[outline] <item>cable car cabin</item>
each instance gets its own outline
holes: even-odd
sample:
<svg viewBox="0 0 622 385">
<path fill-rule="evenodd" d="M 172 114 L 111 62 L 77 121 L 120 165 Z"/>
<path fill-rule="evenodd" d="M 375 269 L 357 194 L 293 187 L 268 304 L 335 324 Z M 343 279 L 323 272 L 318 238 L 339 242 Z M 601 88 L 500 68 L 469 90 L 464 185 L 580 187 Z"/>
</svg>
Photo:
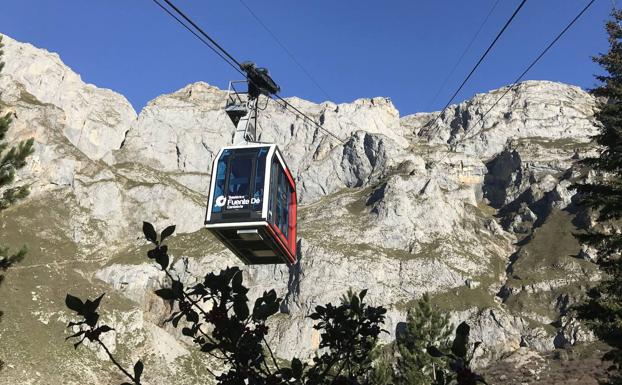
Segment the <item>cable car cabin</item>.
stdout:
<svg viewBox="0 0 622 385">
<path fill-rule="evenodd" d="M 226 147 L 220 150 L 213 163 L 208 204 L 205 222 L 206 227 L 246 264 L 257 264 L 296 263 L 296 234 L 297 200 L 294 180 L 275 144 L 251 144 L 249 145 Z"/>
</svg>

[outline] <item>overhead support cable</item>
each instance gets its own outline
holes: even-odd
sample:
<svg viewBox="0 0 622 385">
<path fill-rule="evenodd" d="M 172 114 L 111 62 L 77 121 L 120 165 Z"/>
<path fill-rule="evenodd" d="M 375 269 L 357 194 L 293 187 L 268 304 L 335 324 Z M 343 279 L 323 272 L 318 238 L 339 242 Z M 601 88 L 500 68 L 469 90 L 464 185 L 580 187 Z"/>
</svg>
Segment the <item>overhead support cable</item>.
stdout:
<svg viewBox="0 0 622 385">
<path fill-rule="evenodd" d="M 221 46 L 213 39 L 200 27 L 178 8 L 169 0 L 164 0 L 169 6 L 196 29 L 200 33 L 205 37 L 216 47 L 225 55 L 239 67 L 241 66 L 241 63 L 238 61 Z"/>
<path fill-rule="evenodd" d="M 269 28 L 253 11 L 243 0 L 238 0 L 249 12 L 253 17 L 275 41 L 280 47 L 311 81 L 324 95 L 328 100 L 332 100 L 331 96 L 327 93 L 304 66 L 297 60 L 293 54 Z M 343 144 L 344 140 L 340 138 L 320 125 L 319 125 L 301 112 L 301 111 L 279 96 L 275 95 L 277 98 L 285 103 L 286 107 L 288 106 L 304 116 L 308 120 L 312 121 L 316 125 L 323 131 L 336 139 Z M 342 128 L 340 123 L 337 119 L 337 124 Z"/>
<path fill-rule="evenodd" d="M 478 122 L 472 127 L 477 127 L 481 122 L 483 130 L 483 123 L 485 118 L 504 97 L 511 91 L 516 88 L 524 77 L 540 60 L 560 39 L 577 21 L 592 5 L 597 0 L 591 0 L 566 26 L 546 47 L 525 69 L 520 75 L 518 75 L 511 85 L 507 87 L 505 91 L 493 104 L 480 118 Z M 469 136 L 466 136 L 461 140 L 456 143 L 472 138 L 480 133 L 481 129 Z"/>
<path fill-rule="evenodd" d="M 527 1 L 528 0 L 522 0 L 511 16 L 506 22 L 502 28 L 497 34 L 495 38 L 489 45 L 485 52 L 481 56 L 475 65 L 451 97 L 444 107 L 435 118 L 430 120 L 425 126 L 429 126 L 437 122 L 449 106 L 460 91 L 470 78 L 475 72 L 479 66 L 495 45 L 496 43 L 503 34 Z"/>
<path fill-rule="evenodd" d="M 174 11 L 190 25 L 184 23 L 180 18 L 176 16 L 167 8 L 157 0 L 153 0 L 156 4 L 172 17 L 186 29 L 191 33 L 237 71 L 248 79 L 248 81 L 254 84 L 250 78 L 242 71 L 242 64 L 237 60 L 211 37 L 187 15 L 177 7 L 169 0 L 164 0 Z M 343 140 L 316 122 L 297 108 L 278 95 L 274 94 L 272 95 L 284 102 L 287 110 L 287 107 L 291 108 L 290 112 L 301 115 L 305 119 L 343 144 L 345 140 Z M 207 41 L 200 36 L 201 34 Z M 194 28 L 193 30 L 190 26 Z"/>
<path fill-rule="evenodd" d="M 276 98 L 284 102 L 285 105 L 288 106 L 301 115 L 320 129 L 337 140 L 342 144 L 346 143 L 345 142 L 344 140 L 339 137 L 323 127 L 317 123 L 286 100 L 279 96 L 280 95 L 275 95 Z"/>
<path fill-rule="evenodd" d="M 497 6 L 500 0 L 496 0 L 493 4 L 491 8 L 483 20 L 475 33 L 452 68 L 439 87 L 433 98 L 428 106 L 428 110 L 430 110 L 440 94 L 445 87 L 450 78 L 452 77 L 459 65 L 462 61 L 479 35 L 490 17 Z"/>
<path fill-rule="evenodd" d="M 241 69 L 229 61 L 229 59 L 207 41 L 191 28 L 180 19 L 167 8 L 157 0 L 151 0 L 156 4 L 167 13 L 167 14 L 173 18 L 181 25 L 192 34 L 200 41 L 211 50 L 220 57 L 231 66 L 238 72 L 244 76 L 246 76 L 241 70 Z"/>
<path fill-rule="evenodd" d="M 547 46 L 525 69 L 506 90 L 484 114 L 474 126 L 477 126 L 494 107 L 498 104 L 501 99 L 509 93 L 512 88 L 518 85 L 518 83 L 553 46 L 576 22 L 591 6 L 596 0 L 591 0 Z M 429 168 L 436 168 L 459 144 L 480 134 L 483 129 L 483 123 L 481 129 L 472 134 L 462 138 L 450 145 L 450 150 L 446 153 Z"/>
<path fill-rule="evenodd" d="M 311 74 L 296 58 L 293 54 L 281 41 L 272 31 L 258 16 L 243 0 L 238 0 L 248 11 L 251 15 L 262 27 L 274 40 L 289 57 L 301 70 L 307 77 L 323 94 L 329 101 L 331 98 L 325 90 Z"/>
</svg>

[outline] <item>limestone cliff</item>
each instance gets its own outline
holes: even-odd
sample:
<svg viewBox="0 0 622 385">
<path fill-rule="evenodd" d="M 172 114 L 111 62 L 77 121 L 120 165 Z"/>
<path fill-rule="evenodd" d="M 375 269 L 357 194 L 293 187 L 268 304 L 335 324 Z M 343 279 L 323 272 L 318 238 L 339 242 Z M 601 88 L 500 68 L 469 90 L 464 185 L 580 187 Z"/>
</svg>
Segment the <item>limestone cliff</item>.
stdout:
<svg viewBox="0 0 622 385">
<path fill-rule="evenodd" d="M 260 141 L 278 143 L 295 175 L 301 204 L 299 223 L 301 262 L 295 266 L 244 267 L 253 294 L 274 287 L 285 300 L 271 330 L 278 356 L 311 356 L 319 341 L 307 316 L 315 305 L 337 300 L 346 289 L 368 289 L 370 301 L 390 308 L 386 328 L 394 335 L 409 305 L 427 291 L 456 321 L 469 320 L 475 339 L 483 342 L 476 352 L 480 366 L 522 346 L 542 352 L 591 338 L 565 311 L 588 283 L 598 279 L 597 270 L 571 234 L 590 223 L 574 204 L 570 182 L 584 177 L 575 166 L 576 160 L 595 150 L 588 140 L 596 131 L 594 98 L 576 86 L 540 81 L 525 81 L 481 119 L 505 89 L 491 91 L 449 108 L 443 115 L 424 113 L 401 117 L 388 98 L 360 99 L 348 104 L 314 103 L 295 98 L 288 101 L 346 141 L 341 144 L 273 102 L 260 117 Z M 102 307 L 115 330 L 107 340 L 126 362 L 142 357 L 146 362 L 145 379 L 150 383 L 194 383 L 209 363 L 175 330 L 161 324 L 169 309 L 153 292 L 165 278 L 146 258 L 140 230 L 143 219 L 160 227 L 177 223 L 178 234 L 170 242 L 177 272 L 190 283 L 210 271 L 239 262 L 202 228 L 210 164 L 219 148 L 230 142 L 234 128 L 222 110 L 224 92 L 200 81 L 153 100 L 137 115 L 123 96 L 85 83 L 54 54 L 4 37 L 6 67 L 0 75 L 0 112 L 14 114 L 10 140 L 34 137 L 36 152 L 18 178 L 32 186 L 32 195 L 21 204 L 2 213 L 0 242 L 14 247 L 29 245 L 28 258 L 9 274 L 0 299 L 0 308 L 6 313 L 0 327 L 0 355 L 8 364 L 3 374 L 20 383 L 109 383 L 115 376 L 113 368 L 96 353 L 75 352 L 62 339 L 68 315 L 62 301 L 67 292 L 83 296 L 108 292 Z"/>
</svg>

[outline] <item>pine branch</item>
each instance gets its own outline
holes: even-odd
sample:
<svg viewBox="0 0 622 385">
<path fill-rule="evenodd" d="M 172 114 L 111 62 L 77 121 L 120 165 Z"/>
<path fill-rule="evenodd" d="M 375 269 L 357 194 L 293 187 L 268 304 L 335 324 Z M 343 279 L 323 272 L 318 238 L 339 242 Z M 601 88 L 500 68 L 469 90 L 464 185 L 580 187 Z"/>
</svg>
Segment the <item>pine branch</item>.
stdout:
<svg viewBox="0 0 622 385">
<path fill-rule="evenodd" d="M 619 24 L 622 20 L 622 10 L 613 10 L 611 19 L 606 24 L 609 46 L 609 51 L 592 59 L 604 69 L 604 74 L 595 77 L 601 84 L 590 92 L 595 95 L 604 99 L 595 115 L 599 125 L 599 133 L 592 138 L 601 148 L 600 155 L 582 160 L 581 164 L 596 173 L 589 183 L 574 186 L 580 194 L 579 204 L 596 214 L 597 225 L 583 234 L 575 234 L 579 241 L 596 248 L 599 258 L 597 263 L 604 276 L 600 283 L 588 293 L 589 299 L 575 307 L 581 319 L 587 322 L 596 335 L 614 348 L 606 354 L 606 359 L 612 360 L 610 382 L 613 383 L 620 379 L 622 362 L 622 290 L 619 285 L 622 280 L 622 260 L 619 255 L 622 250 L 622 236 L 619 221 L 622 217 L 622 28 Z"/>
</svg>

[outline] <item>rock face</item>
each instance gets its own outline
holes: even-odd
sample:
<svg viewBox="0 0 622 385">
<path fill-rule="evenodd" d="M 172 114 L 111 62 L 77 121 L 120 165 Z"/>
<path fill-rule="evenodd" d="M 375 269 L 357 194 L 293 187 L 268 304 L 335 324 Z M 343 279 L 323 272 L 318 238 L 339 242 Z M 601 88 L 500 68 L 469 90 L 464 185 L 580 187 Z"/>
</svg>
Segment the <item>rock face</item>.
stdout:
<svg viewBox="0 0 622 385">
<path fill-rule="evenodd" d="M 293 97 L 289 101 L 343 140 L 343 144 L 271 101 L 260 117 L 260 141 L 278 143 L 295 175 L 301 206 L 299 215 L 300 263 L 295 266 L 246 266 L 243 271 L 252 296 L 274 287 L 284 299 L 281 313 L 272 321 L 272 343 L 279 357 L 312 356 L 319 338 L 306 315 L 317 305 L 337 301 L 346 289 L 369 289 L 368 300 L 389 308 L 386 328 L 393 334 L 414 301 L 426 292 L 458 323 L 466 319 L 472 326 L 473 338 L 482 342 L 476 353 L 479 366 L 522 348 L 543 352 L 592 338 L 567 313 L 568 306 L 580 296 L 581 288 L 598 278 L 598 273 L 572 235 L 588 222 L 575 205 L 571 183 L 582 178 L 574 162 L 594 150 L 588 138 L 595 133 L 595 99 L 577 87 L 557 83 L 528 81 L 521 84 L 486 114 L 505 89 L 495 90 L 454 106 L 429 125 L 438 113 L 423 113 L 402 117 L 387 98 L 361 99 L 349 104 L 313 103 Z M 13 112 L 12 142 L 34 136 L 36 152 L 19 176 L 19 182 L 32 184 L 32 194 L 25 202 L 2 213 L 1 243 L 14 247 L 29 244 L 28 259 L 8 275 L 5 291 L 14 287 L 14 296 L 0 298 L 0 308 L 7 313 L 0 327 L 3 340 L 0 355 L 7 363 L 6 375 L 18 383 L 40 383 L 35 370 L 50 383 L 110 382 L 117 379 L 107 362 L 53 343 L 42 352 L 25 331 L 24 324 L 44 341 L 59 341 L 69 316 L 61 302 L 66 292 L 83 296 L 108 292 L 107 319 L 117 330 L 110 342 L 126 363 L 141 357 L 147 361 L 146 380 L 155 383 L 193 383 L 207 373 L 202 368 L 209 364 L 178 331 L 162 323 L 170 308 L 152 293 L 165 281 L 162 275 L 146 258 L 140 230 L 143 219 L 160 227 L 175 223 L 178 235 L 169 242 L 177 273 L 189 282 L 238 261 L 202 228 L 210 165 L 217 150 L 231 141 L 234 128 L 222 110 L 224 91 L 200 82 L 152 100 L 137 116 L 125 98 L 113 92 L 85 84 L 54 54 L 5 38 L 5 69 L 0 75 L 0 113 Z M 32 358 L 44 354 L 46 364 L 38 366 Z M 91 368 L 103 366 L 110 378 Z"/>
<path fill-rule="evenodd" d="M 111 151 L 119 148 L 130 123 L 136 119 L 136 112 L 124 97 L 110 90 L 98 88 L 93 85 L 84 83 L 78 75 L 62 63 L 58 55 L 39 50 L 28 44 L 19 44 L 8 38 L 4 41 L 5 58 L 19 58 L 15 60 L 6 60 L 2 82 L 3 97 L 15 98 L 32 96 L 32 100 L 43 104 L 49 104 L 59 108 L 64 114 L 62 133 L 73 145 L 91 159 L 96 160 L 102 159 L 109 163 L 112 159 L 110 155 Z"/>
<path fill-rule="evenodd" d="M 435 125 L 421 127 L 417 134 L 429 142 L 456 144 L 458 150 L 482 158 L 489 158 L 503 149 L 510 140 L 519 140 L 523 138 L 545 137 L 550 140 L 567 140 L 586 143 L 589 133 L 595 134 L 596 130 L 594 119 L 595 105 L 593 97 L 579 88 L 559 83 L 543 81 L 527 81 L 514 88 L 494 107 L 495 102 L 507 91 L 506 87 L 483 94 L 479 94 L 469 100 L 449 108 L 440 117 Z M 429 115 L 417 114 L 408 119 L 415 125 L 436 117 L 437 113 Z"/>
</svg>

